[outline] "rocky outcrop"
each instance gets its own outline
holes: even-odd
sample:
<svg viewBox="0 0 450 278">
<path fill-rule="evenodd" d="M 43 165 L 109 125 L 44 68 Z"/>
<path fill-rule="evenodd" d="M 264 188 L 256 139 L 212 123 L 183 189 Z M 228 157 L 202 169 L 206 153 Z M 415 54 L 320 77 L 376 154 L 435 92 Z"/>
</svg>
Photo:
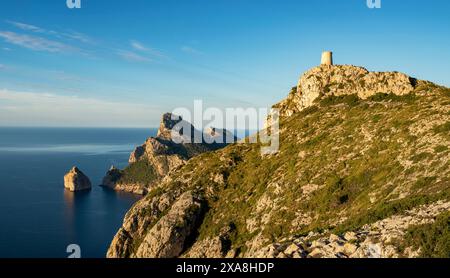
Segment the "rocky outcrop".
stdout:
<svg viewBox="0 0 450 278">
<path fill-rule="evenodd" d="M 179 256 L 190 244 L 201 219 L 206 209 L 204 200 L 202 196 L 191 191 L 188 191 L 180 195 L 175 192 L 165 194 L 157 198 L 153 198 L 148 202 L 144 200 L 137 203 L 127 215 L 123 225 L 115 237 L 108 251 L 107 256 L 111 258 L 122 257 L 140 257 L 169 258 Z M 134 241 L 138 238 L 143 238 L 137 246 Z M 158 217 L 163 213 L 163 217 Z"/>
<path fill-rule="evenodd" d="M 235 233 L 236 227 L 228 225 L 222 228 L 218 236 L 201 240 L 196 241 L 191 248 L 182 255 L 182 257 L 189 258 L 232 258 L 236 256 L 237 252 L 231 248 L 231 238 Z"/>
<path fill-rule="evenodd" d="M 73 167 L 64 177 L 64 187 L 68 190 L 73 192 L 86 190 L 90 190 L 91 188 L 91 183 L 88 177 L 81 171 L 76 167 Z"/>
<path fill-rule="evenodd" d="M 369 72 L 366 68 L 349 65 L 322 65 L 313 68 L 304 73 L 301 77 L 296 88 L 289 94 L 288 98 L 273 107 L 280 109 L 280 115 L 285 116 L 289 116 L 295 113 L 313 105 L 316 100 L 331 96 L 356 95 L 361 99 L 365 99 L 378 93 L 391 93 L 397 95 L 404 95 L 412 93 L 416 86 L 417 80 L 399 72 Z"/>
<path fill-rule="evenodd" d="M 205 208 L 202 198 L 189 191 L 180 196 L 180 198 L 175 202 L 171 208 L 149 231 L 142 242 L 137 249 L 136 253 L 136 257 L 147 258 L 171 258 L 179 256 L 181 254 L 188 243 L 188 239 L 199 225 L 198 221 Z"/>
<path fill-rule="evenodd" d="M 111 167 L 107 172 L 105 176 L 102 181 L 102 185 L 114 189 L 115 185 L 116 187 L 116 182 L 120 179 L 121 175 L 121 170 L 117 169 L 115 166 L 111 166 Z"/>
<path fill-rule="evenodd" d="M 131 154 L 129 160 L 130 164 L 136 163 L 140 161 L 147 161 L 155 174 L 155 178 L 153 184 L 144 184 L 137 182 L 122 181 L 120 177 L 123 171 L 108 172 L 105 178 L 107 182 L 107 186 L 115 190 L 124 191 L 140 194 L 146 194 L 148 188 L 166 176 L 169 172 L 182 166 L 191 158 L 203 153 L 220 149 L 231 143 L 236 142 L 237 138 L 231 133 L 222 129 L 210 128 L 202 132 L 196 129 L 191 124 L 179 117 L 170 113 L 165 113 L 162 118 L 157 136 L 148 138 L 144 144 L 136 148 Z M 110 174 L 114 174 L 114 179 L 110 179 Z"/>
<path fill-rule="evenodd" d="M 222 148 L 229 144 L 237 141 L 237 139 L 232 133 L 223 129 L 207 128 L 204 133 L 194 128 L 195 127 L 178 116 L 169 113 L 163 115 L 159 129 L 156 137 L 149 138 L 143 145 L 136 148 L 130 156 L 129 162 L 133 163 L 142 159 L 153 160 L 159 156 L 177 156 L 182 160 L 187 160 L 201 153 L 216 150 Z M 167 167 L 156 167 L 161 169 L 161 175 L 167 175 Z M 176 167 L 180 164 L 177 162 L 172 164 Z M 169 162 L 169 170 L 172 168 Z"/>
<path fill-rule="evenodd" d="M 136 183 L 124 182 L 121 180 L 124 174 L 124 170 L 121 170 L 113 166 L 107 171 L 103 179 L 101 186 L 117 191 L 120 191 L 132 193 L 140 195 L 146 195 L 147 191 L 146 187 L 140 183 Z"/>
</svg>

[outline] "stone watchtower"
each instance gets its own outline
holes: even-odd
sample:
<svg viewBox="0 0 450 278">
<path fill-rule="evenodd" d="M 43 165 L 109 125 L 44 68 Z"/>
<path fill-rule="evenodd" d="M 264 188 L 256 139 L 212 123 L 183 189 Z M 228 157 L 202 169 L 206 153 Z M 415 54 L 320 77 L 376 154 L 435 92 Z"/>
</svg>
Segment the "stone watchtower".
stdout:
<svg viewBox="0 0 450 278">
<path fill-rule="evenodd" d="M 321 61 L 321 65 L 333 65 L 333 56 L 332 58 L 333 53 L 330 51 L 326 51 L 322 53 Z"/>
</svg>

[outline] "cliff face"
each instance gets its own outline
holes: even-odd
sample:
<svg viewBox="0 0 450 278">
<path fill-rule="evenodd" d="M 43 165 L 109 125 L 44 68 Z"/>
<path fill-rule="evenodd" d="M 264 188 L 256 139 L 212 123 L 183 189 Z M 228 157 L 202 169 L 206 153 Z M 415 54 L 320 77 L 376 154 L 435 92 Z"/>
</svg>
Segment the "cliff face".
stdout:
<svg viewBox="0 0 450 278">
<path fill-rule="evenodd" d="M 168 113 L 163 115 L 159 129 L 156 137 L 148 138 L 144 144 L 136 148 L 131 154 L 129 160 L 130 165 L 124 171 L 109 171 L 104 180 L 104 185 L 109 187 L 115 190 L 131 192 L 145 195 L 150 187 L 164 178 L 171 171 L 179 168 L 186 163 L 189 159 L 202 153 L 216 150 L 224 147 L 231 142 L 235 142 L 236 138 L 230 133 L 225 130 L 215 129 L 208 129 L 203 132 L 195 129 L 195 127 L 178 116 Z M 200 139 L 199 143 L 193 143 L 196 142 Z"/>
<path fill-rule="evenodd" d="M 207 152 L 192 158 L 156 184 L 127 214 L 108 251 L 108 257 L 335 257 L 387 257 L 450 256 L 450 230 L 448 225 L 450 215 L 450 89 L 427 82 L 415 80 L 401 73 L 369 73 L 362 68 L 345 66 L 323 66 L 310 70 L 301 78 L 299 86 L 279 106 L 283 111 L 280 123 L 280 151 L 272 156 L 261 156 L 259 144 L 234 144 L 213 152 Z"/>
</svg>

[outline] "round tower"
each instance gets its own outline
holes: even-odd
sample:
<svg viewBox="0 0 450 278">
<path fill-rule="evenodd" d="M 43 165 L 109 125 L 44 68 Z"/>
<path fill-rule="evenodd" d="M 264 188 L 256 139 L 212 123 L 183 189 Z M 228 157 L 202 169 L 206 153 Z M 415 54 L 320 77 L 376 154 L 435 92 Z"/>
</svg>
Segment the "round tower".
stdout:
<svg viewBox="0 0 450 278">
<path fill-rule="evenodd" d="M 333 65 L 333 53 L 330 51 L 326 51 L 322 53 L 321 64 L 322 65 Z"/>
</svg>

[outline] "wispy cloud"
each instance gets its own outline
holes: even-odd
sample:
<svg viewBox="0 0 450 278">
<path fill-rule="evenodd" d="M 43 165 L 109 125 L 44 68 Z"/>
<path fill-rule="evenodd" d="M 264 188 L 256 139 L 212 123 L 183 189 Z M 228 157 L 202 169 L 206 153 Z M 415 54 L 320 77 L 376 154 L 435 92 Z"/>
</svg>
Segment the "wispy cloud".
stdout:
<svg viewBox="0 0 450 278">
<path fill-rule="evenodd" d="M 183 46 L 181 47 L 181 51 L 182 51 L 189 54 L 200 55 L 204 55 L 204 53 L 203 52 L 196 49 L 190 46 Z"/>
<path fill-rule="evenodd" d="M 130 43 L 132 47 L 136 50 L 142 51 L 146 51 L 149 49 L 146 47 L 141 43 L 137 41 L 131 41 Z"/>
<path fill-rule="evenodd" d="M 135 50 L 138 51 L 143 52 L 149 55 L 160 58 L 167 58 L 167 56 L 162 52 L 154 48 L 150 47 L 149 47 L 138 41 L 134 40 L 133 39 L 130 43 L 131 47 Z"/>
<path fill-rule="evenodd" d="M 61 34 L 61 35 L 73 40 L 76 40 L 86 44 L 95 44 L 95 40 L 89 36 L 85 34 L 78 32 L 70 31 L 72 32 L 62 33 Z"/>
<path fill-rule="evenodd" d="M 37 51 L 45 51 L 55 53 L 72 52 L 77 51 L 77 49 L 69 45 L 57 41 L 51 40 L 41 37 L 28 35 L 20 34 L 14 32 L 4 31 L 0 31 L 0 38 L 2 38 L 9 43 L 23 47 L 29 49 Z"/>
<path fill-rule="evenodd" d="M 58 38 L 62 38 L 71 40 L 75 40 L 84 43 L 88 44 L 92 44 L 94 43 L 94 39 L 93 39 L 87 35 L 79 32 L 73 31 L 58 32 L 56 31 L 50 30 L 26 23 L 14 21 L 8 21 L 10 20 L 6 21 L 6 22 L 17 28 L 21 29 L 22 30 L 31 32 L 44 34 Z"/>
<path fill-rule="evenodd" d="M 32 25 L 20 22 L 12 21 L 8 21 L 10 20 L 6 21 L 6 22 L 18 28 L 26 31 L 30 31 L 34 32 L 43 33 L 47 31 L 39 27 Z"/>
<path fill-rule="evenodd" d="M 131 62 L 152 62 L 152 59 L 143 56 L 131 51 L 130 51 L 121 50 L 117 52 L 118 55 L 124 59 Z"/>
<path fill-rule="evenodd" d="M 25 92 L 14 91 L 5 89 L 0 89 L 0 125 L 48 125 L 69 126 L 73 125 L 90 126 L 148 126 L 153 125 L 147 120 L 153 118 L 157 119 L 161 111 L 156 107 L 139 103 L 134 103 L 105 100 L 96 98 L 86 98 L 75 96 L 66 96 L 47 93 Z"/>
</svg>

